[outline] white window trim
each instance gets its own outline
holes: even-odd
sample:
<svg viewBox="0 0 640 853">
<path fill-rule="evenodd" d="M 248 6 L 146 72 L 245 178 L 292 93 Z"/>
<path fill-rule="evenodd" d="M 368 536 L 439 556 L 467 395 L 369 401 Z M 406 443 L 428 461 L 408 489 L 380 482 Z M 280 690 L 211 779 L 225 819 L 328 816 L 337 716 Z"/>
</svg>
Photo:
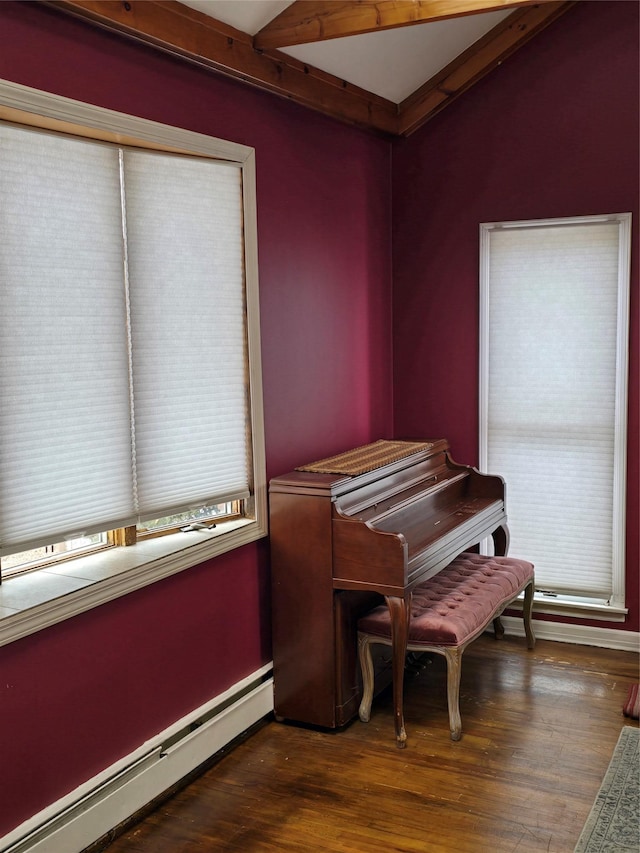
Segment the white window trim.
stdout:
<svg viewBox="0 0 640 853">
<path fill-rule="evenodd" d="M 484 223 L 480 224 L 480 340 L 479 363 L 479 457 L 481 470 L 488 470 L 488 440 L 489 312 L 489 240 L 491 232 L 500 229 L 530 228 L 569 224 L 617 222 L 619 229 L 617 329 L 615 419 L 613 519 L 614 526 L 612 564 L 612 595 L 608 602 L 576 603 L 575 597 L 558 595 L 553 601 L 541 593 L 535 596 L 537 612 L 566 615 L 596 616 L 601 619 L 620 621 L 628 611 L 625 605 L 626 466 L 627 462 L 627 405 L 628 393 L 630 266 L 631 260 L 631 213 L 618 214 Z"/>
<path fill-rule="evenodd" d="M 242 171 L 244 211 L 245 268 L 253 471 L 252 517 L 218 524 L 214 530 L 180 533 L 140 542 L 134 546 L 116 548 L 6 579 L 0 586 L 0 646 L 11 642 L 263 537 L 267 535 L 267 496 L 261 366 L 258 277 L 255 153 L 253 148 L 147 120 L 0 80 L 0 119 L 78 134 L 125 144 L 143 144 L 148 147 L 203 156 L 237 163 Z"/>
</svg>

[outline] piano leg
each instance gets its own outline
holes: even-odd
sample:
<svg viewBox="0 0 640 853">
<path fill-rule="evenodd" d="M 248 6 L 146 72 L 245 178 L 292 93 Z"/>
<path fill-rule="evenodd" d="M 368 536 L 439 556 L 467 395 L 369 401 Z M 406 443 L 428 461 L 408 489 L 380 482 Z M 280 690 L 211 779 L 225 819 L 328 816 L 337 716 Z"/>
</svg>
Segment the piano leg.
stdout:
<svg viewBox="0 0 640 853">
<path fill-rule="evenodd" d="M 494 543 L 494 552 L 495 556 L 506 556 L 508 552 L 510 536 L 508 526 L 504 524 L 494 530 L 491 535 Z"/>
<path fill-rule="evenodd" d="M 403 702 L 403 690 L 405 659 L 407 650 L 408 630 L 411 608 L 411 592 L 404 597 L 385 596 L 391 619 L 392 660 L 394 711 L 396 739 L 398 748 L 404 748 L 406 744 L 406 732 L 404 723 Z"/>
</svg>

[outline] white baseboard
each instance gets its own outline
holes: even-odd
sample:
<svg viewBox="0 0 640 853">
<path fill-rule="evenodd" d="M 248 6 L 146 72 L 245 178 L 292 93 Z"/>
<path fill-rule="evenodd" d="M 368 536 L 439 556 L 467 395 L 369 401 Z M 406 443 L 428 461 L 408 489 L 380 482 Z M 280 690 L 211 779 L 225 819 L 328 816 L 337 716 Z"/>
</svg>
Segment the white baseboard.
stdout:
<svg viewBox="0 0 640 853">
<path fill-rule="evenodd" d="M 200 708 L 186 716 L 127 756 L 31 818 L 0 839 L 0 853 L 78 853 L 144 807 L 273 710 L 273 684 L 270 664 L 252 674 Z"/>
<path fill-rule="evenodd" d="M 536 638 L 560 642 L 636 652 L 640 652 L 640 633 L 618 629 L 602 628 L 569 623 L 552 622 L 534 619 L 533 627 Z M 518 617 L 502 616 L 501 620 L 507 633 L 518 636 L 524 636 L 524 628 L 522 619 Z"/>
</svg>

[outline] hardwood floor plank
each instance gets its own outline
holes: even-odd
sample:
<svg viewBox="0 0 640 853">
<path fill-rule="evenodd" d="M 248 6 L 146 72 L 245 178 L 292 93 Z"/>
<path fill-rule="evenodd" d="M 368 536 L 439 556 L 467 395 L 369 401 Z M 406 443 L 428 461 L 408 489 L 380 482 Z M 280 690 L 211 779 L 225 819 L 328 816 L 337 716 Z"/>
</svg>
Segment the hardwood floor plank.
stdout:
<svg viewBox="0 0 640 853">
<path fill-rule="evenodd" d="M 539 641 L 534 651 L 527 651 L 523 639 L 507 637 L 498 642 L 486 634 L 466 650 L 463 661 L 460 705 L 464 735 L 458 743 L 449 740 L 445 661 L 438 656 L 405 684 L 405 711 L 408 735 L 408 749 L 398 750 L 395 744 L 392 697 L 388 692 L 375 699 L 369 724 L 356 721 L 338 733 L 268 722 L 227 754 L 210 769 L 112 842 L 90 850 L 107 849 L 111 853 L 206 853 L 217 851 L 252 853 L 380 853 L 541 853 L 571 853 L 588 815 L 623 725 L 638 725 L 621 715 L 628 685 L 638 680 L 638 656 L 632 653 Z"/>
</svg>

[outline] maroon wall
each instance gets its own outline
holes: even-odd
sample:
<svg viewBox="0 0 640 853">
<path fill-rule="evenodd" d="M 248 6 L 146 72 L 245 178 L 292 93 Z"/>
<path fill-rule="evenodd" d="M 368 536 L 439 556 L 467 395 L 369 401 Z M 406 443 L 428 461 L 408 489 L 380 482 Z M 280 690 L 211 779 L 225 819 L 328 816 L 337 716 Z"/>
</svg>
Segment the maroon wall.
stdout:
<svg viewBox="0 0 640 853">
<path fill-rule="evenodd" d="M 282 474 L 298 464 L 391 434 L 391 362 L 390 143 L 97 29 L 36 4 L 4 2 L 0 4 L 0 77 L 83 101 L 253 146 L 256 150 L 260 292 L 268 475 Z M 1 835 L 270 659 L 268 547 L 263 541 L 190 570 L 0 649 L 0 752 L 2 768 Z"/>
<path fill-rule="evenodd" d="M 609 1 L 579 3 L 468 93 L 412 136 L 393 145 L 394 366 L 395 434 L 449 438 L 457 462 L 478 463 L 478 283 L 479 223 L 630 211 L 633 215 L 630 396 L 628 474 L 627 598 L 630 614 L 623 628 L 638 631 L 638 437 L 640 433 L 638 413 L 638 3 Z"/>
<path fill-rule="evenodd" d="M 390 145 L 382 140 L 98 30 L 32 3 L 0 2 L 0 77 L 67 96 L 250 145 L 256 148 L 263 363 L 268 475 L 280 474 L 299 463 L 392 433 Z M 479 221 L 632 210 L 637 214 L 635 47 L 637 4 L 596 2 L 576 8 L 415 136 L 394 145 L 395 386 L 396 435 L 448 436 L 459 461 L 477 461 L 477 234 Z M 244 548 L 0 649 L 0 751 L 3 779 L 0 801 L 0 835 L 270 659 L 267 543 Z M 633 305 L 632 436 L 637 436 L 637 271 Z M 630 556 L 637 555 L 638 492 L 630 490 Z M 637 482 L 638 447 L 630 446 L 630 480 Z M 637 599 L 637 561 L 629 592 Z"/>
</svg>

